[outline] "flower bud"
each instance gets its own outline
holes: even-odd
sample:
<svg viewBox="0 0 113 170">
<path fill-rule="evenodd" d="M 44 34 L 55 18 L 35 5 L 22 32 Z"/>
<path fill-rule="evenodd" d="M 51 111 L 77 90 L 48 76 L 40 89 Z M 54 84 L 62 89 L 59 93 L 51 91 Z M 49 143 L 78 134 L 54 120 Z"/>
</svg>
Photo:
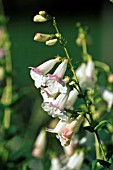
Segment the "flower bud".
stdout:
<svg viewBox="0 0 113 170">
<path fill-rule="evenodd" d="M 51 36 L 52 35 L 48 34 L 36 33 L 34 37 L 34 40 L 40 42 L 45 42 L 49 40 Z"/>
<path fill-rule="evenodd" d="M 57 44 L 55 43 L 59 40 L 55 39 L 51 39 L 51 40 L 46 41 L 46 45 L 51 46 L 55 44 Z"/>
<path fill-rule="evenodd" d="M 48 14 L 44 11 L 39 11 L 39 15 L 44 16 Z"/>
<path fill-rule="evenodd" d="M 42 16 L 38 14 L 35 16 L 34 15 L 33 21 L 36 22 L 44 22 L 48 20 Z"/>
</svg>

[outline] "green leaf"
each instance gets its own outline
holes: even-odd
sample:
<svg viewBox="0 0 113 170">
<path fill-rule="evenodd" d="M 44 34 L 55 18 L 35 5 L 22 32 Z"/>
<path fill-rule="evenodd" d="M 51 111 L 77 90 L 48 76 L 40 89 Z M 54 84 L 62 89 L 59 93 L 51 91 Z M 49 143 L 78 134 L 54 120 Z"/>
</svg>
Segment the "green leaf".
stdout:
<svg viewBox="0 0 113 170">
<path fill-rule="evenodd" d="M 92 170 L 103 170 L 103 167 L 105 167 L 109 168 L 111 164 L 108 162 L 103 160 L 97 159 L 95 160 L 93 160 L 92 165 Z M 99 161 L 100 165 L 100 166 L 97 167 L 97 164 Z M 101 167 L 101 165 L 102 165 L 102 166 Z"/>
<path fill-rule="evenodd" d="M 108 123 L 112 124 L 107 120 L 102 120 L 104 121 L 99 122 L 99 124 L 95 126 L 94 130 L 97 130 L 104 125 Z"/>
<path fill-rule="evenodd" d="M 93 160 L 92 165 L 92 170 L 96 170 L 96 165 L 98 161 L 99 160 Z"/>
</svg>

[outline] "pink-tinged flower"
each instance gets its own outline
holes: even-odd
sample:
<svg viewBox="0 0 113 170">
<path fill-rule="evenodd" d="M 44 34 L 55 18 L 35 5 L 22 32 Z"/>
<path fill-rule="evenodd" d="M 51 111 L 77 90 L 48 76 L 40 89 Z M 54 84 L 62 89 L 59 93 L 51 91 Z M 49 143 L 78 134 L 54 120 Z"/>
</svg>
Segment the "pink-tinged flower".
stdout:
<svg viewBox="0 0 113 170">
<path fill-rule="evenodd" d="M 35 82 L 35 86 L 38 88 L 41 86 L 43 81 L 45 81 L 44 77 L 43 76 L 47 73 L 53 68 L 56 63 L 60 61 L 60 57 L 57 57 L 57 58 L 49 60 L 45 62 L 39 66 L 35 68 L 31 67 L 31 69 L 30 73 L 31 77 Z"/>
<path fill-rule="evenodd" d="M 57 137 L 60 141 L 62 146 L 68 146 L 70 143 L 72 136 L 73 138 L 74 133 L 76 133 L 79 129 L 80 126 L 83 121 L 83 116 L 79 115 L 75 120 L 71 120 L 71 122 L 59 121 L 56 127 L 54 128 L 56 129 L 51 130 L 53 129 L 48 129 L 46 130 L 52 133 L 57 133 Z"/>
<path fill-rule="evenodd" d="M 83 163 L 84 157 L 84 153 L 85 152 L 81 151 L 78 153 L 76 152 L 70 157 L 68 162 L 66 166 L 68 168 L 66 169 L 72 170 L 76 169 L 77 170 L 81 170 L 81 168 Z"/>
<path fill-rule="evenodd" d="M 45 150 L 46 140 L 46 131 L 42 129 L 36 139 L 35 144 L 34 142 L 34 147 L 32 153 L 33 157 L 42 157 L 43 156 L 44 148 Z"/>
<path fill-rule="evenodd" d="M 56 44 L 58 40 L 57 38 L 49 40 L 46 41 L 46 45 L 51 46 Z"/>
<path fill-rule="evenodd" d="M 60 81 L 63 77 L 66 71 L 67 67 L 68 59 L 64 59 L 64 61 L 60 64 L 52 75 L 50 75 L 50 79 L 51 77 L 57 79 L 55 80 Z"/>
<path fill-rule="evenodd" d="M 51 94 L 58 94 L 59 92 L 62 93 L 66 93 L 67 89 L 65 81 L 63 81 L 63 77 L 66 71 L 68 61 L 67 59 L 63 59 L 65 60 L 58 66 L 53 74 L 48 74 L 48 79 L 46 83 L 46 85 Z"/>
<path fill-rule="evenodd" d="M 51 163 L 50 170 L 60 170 L 61 169 L 61 165 L 60 161 L 57 157 L 53 157 L 51 160 Z"/>
<path fill-rule="evenodd" d="M 56 128 L 52 129 L 47 128 L 46 131 L 53 133 L 60 133 L 63 128 L 68 124 L 66 121 L 60 120 L 59 121 L 55 127 Z"/>
<path fill-rule="evenodd" d="M 70 91 L 69 96 L 66 103 L 66 107 L 64 108 L 69 109 L 73 109 L 73 106 L 74 104 L 77 99 L 78 92 L 74 87 L 73 90 Z"/>
<path fill-rule="evenodd" d="M 42 103 L 42 107 L 44 111 L 49 112 L 47 113 L 53 117 L 57 117 L 61 119 L 62 120 L 68 120 L 69 117 L 66 113 L 64 109 L 66 102 L 68 98 L 69 92 L 65 93 L 61 93 L 57 98 L 52 101 L 54 102 L 46 102 L 48 103 L 44 102 Z"/>
<path fill-rule="evenodd" d="M 40 91 L 43 98 L 43 102 L 45 103 L 49 102 L 47 103 L 52 102 L 53 102 L 54 98 L 54 96 L 51 96 L 47 88 L 41 87 L 41 91 Z"/>
<path fill-rule="evenodd" d="M 107 111 L 110 111 L 112 107 L 113 103 L 113 93 L 108 90 L 104 89 L 106 90 L 103 90 L 102 94 L 102 98 L 107 102 L 108 106 Z"/>
<path fill-rule="evenodd" d="M 51 37 L 51 35 L 49 34 L 36 33 L 34 37 L 34 40 L 40 42 L 44 42 L 48 41 Z"/>
</svg>

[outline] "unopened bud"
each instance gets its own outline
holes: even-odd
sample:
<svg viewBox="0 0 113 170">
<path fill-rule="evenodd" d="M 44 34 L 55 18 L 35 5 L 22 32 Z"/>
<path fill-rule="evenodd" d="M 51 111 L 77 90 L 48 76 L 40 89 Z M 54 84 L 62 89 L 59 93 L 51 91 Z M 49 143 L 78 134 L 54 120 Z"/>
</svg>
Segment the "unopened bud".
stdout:
<svg viewBox="0 0 113 170">
<path fill-rule="evenodd" d="M 38 14 L 35 16 L 34 15 L 33 21 L 36 22 L 44 22 L 48 20 L 44 17 Z"/>
<path fill-rule="evenodd" d="M 39 11 L 39 15 L 44 16 L 47 14 L 45 11 Z"/>
<path fill-rule="evenodd" d="M 55 43 L 59 40 L 55 39 L 51 39 L 51 40 L 46 41 L 46 45 L 51 46 L 55 44 L 57 44 Z"/>
<path fill-rule="evenodd" d="M 50 38 L 50 34 L 46 34 L 36 33 L 35 37 L 34 35 L 34 40 L 40 42 L 45 42 L 49 40 Z"/>
</svg>

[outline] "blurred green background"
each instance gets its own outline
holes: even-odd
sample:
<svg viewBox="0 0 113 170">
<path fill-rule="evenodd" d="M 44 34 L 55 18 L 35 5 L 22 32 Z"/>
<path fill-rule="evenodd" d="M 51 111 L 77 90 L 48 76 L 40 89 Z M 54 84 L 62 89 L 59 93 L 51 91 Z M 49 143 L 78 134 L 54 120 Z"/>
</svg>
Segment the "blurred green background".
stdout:
<svg viewBox="0 0 113 170">
<path fill-rule="evenodd" d="M 14 112 L 11 116 L 11 126 L 5 139 L 7 144 L 9 142 L 11 143 L 9 147 L 9 158 L 3 162 L 3 170 L 6 162 L 14 161 L 15 166 L 22 161 L 27 157 L 31 156 L 33 145 L 37 135 L 42 127 L 48 126 L 48 123 L 51 118 L 41 108 L 41 104 L 42 100 L 39 94 L 39 90 L 35 88 L 32 80 L 29 73 L 30 71 L 29 67 L 36 67 L 48 59 L 53 58 L 57 55 L 64 56 L 64 52 L 60 45 L 56 44 L 55 46 L 47 46 L 43 43 L 38 43 L 33 40 L 35 33 L 39 32 L 44 33 L 55 33 L 54 29 L 51 22 L 41 23 L 33 23 L 33 17 L 41 10 L 45 10 L 49 14 L 56 17 L 59 29 L 65 39 L 67 43 L 67 49 L 73 61 L 78 62 L 82 59 L 82 53 L 81 48 L 77 46 L 75 42 L 77 37 L 78 31 L 76 25 L 77 22 L 80 22 L 84 25 L 88 26 L 90 31 L 91 44 L 88 47 L 88 51 L 92 56 L 96 60 L 100 60 L 110 65 L 113 71 L 113 33 L 112 35 L 113 27 L 113 4 L 108 0 L 89 1 L 89 0 L 84 1 L 80 0 L 75 1 L 71 0 L 18 0 L 3 0 L 4 8 L 6 17 L 8 21 L 7 23 L 7 27 L 10 38 L 11 44 L 11 52 L 13 68 L 13 83 L 17 93 L 20 93 L 21 89 L 25 88 L 30 88 L 30 93 L 22 98 L 23 99 L 16 103 L 13 109 Z M 57 139 L 48 133 L 48 141 L 47 148 L 51 148 L 53 151 L 62 149 L 60 148 L 62 147 L 56 144 L 59 144 Z M 15 152 L 15 147 L 18 143 L 18 148 Z M 54 146 L 52 141 L 51 138 L 54 138 Z M 21 142 L 18 142 L 18 136 Z M 45 160 L 46 163 L 46 157 Z"/>
</svg>

